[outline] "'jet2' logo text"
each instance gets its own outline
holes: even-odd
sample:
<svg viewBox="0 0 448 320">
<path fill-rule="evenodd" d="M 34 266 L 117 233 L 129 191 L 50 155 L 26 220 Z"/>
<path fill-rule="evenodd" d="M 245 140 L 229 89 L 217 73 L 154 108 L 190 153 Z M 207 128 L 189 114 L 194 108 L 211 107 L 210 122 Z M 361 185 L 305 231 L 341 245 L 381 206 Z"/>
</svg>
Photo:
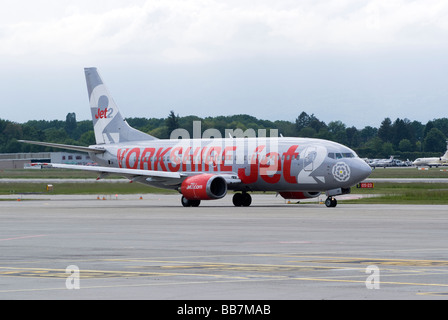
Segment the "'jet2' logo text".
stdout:
<svg viewBox="0 0 448 320">
<path fill-rule="evenodd" d="M 107 108 L 107 107 L 103 110 L 99 108 L 98 107 L 98 112 L 95 116 L 96 119 L 103 119 L 112 118 L 113 112 L 113 108 Z"/>
</svg>

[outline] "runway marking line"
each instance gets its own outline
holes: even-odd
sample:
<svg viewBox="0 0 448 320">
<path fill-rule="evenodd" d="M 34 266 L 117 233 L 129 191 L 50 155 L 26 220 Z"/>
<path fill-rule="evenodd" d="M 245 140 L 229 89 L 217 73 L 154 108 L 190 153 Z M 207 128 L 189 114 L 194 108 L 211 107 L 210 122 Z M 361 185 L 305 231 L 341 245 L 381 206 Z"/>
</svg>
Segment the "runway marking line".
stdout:
<svg viewBox="0 0 448 320">
<path fill-rule="evenodd" d="M 342 258 L 320 257 L 324 260 L 301 261 L 299 262 L 324 263 L 347 263 L 371 265 L 378 265 L 401 266 L 414 266 L 421 267 L 432 266 L 436 267 L 441 266 L 448 266 L 448 261 L 442 260 L 427 260 L 405 259 L 389 259 L 367 258 Z"/>
<path fill-rule="evenodd" d="M 293 280 L 308 281 L 332 282 L 338 282 L 357 283 L 365 283 L 365 280 L 357 280 L 341 279 L 319 278 L 293 278 Z M 448 287 L 448 284 L 443 284 L 421 283 L 403 282 L 385 281 L 381 280 L 381 285 L 385 284 L 396 285 L 402 285 L 423 286 L 427 286 L 444 287 Z"/>
<path fill-rule="evenodd" d="M 47 235 L 31 235 L 29 236 L 14 237 L 10 238 L 0 239 L 0 241 L 7 241 L 23 239 L 33 238 L 40 237 L 44 237 Z"/>
<path fill-rule="evenodd" d="M 80 288 L 85 289 L 112 288 L 137 287 L 166 286 L 174 286 L 183 285 L 200 284 L 223 283 L 248 282 L 267 281 L 284 281 L 288 280 L 307 281 L 330 282 L 361 283 L 365 283 L 365 281 L 355 280 L 329 279 L 319 278 L 281 278 L 276 279 L 234 279 L 210 281 L 186 281 L 178 282 L 156 283 L 131 284 L 111 285 L 83 286 Z M 64 287 L 60 287 L 56 288 L 47 288 L 25 289 L 20 289 L 0 290 L 0 293 L 22 292 L 43 291 L 68 290 Z M 381 284 L 413 285 L 426 286 L 435 286 L 448 287 L 448 285 L 415 283 L 393 282 L 386 282 L 382 281 Z M 419 295 L 448 295 L 448 292 L 428 292 L 426 293 L 415 293 Z"/>
<path fill-rule="evenodd" d="M 419 293 L 416 294 L 419 295 L 427 295 L 442 296 L 448 296 L 448 292 L 427 292 L 423 293 L 419 292 Z"/>
<path fill-rule="evenodd" d="M 211 281 L 207 280 L 193 281 L 171 282 L 159 283 L 161 282 L 153 283 L 127 284 L 109 285 L 83 286 L 81 283 L 81 289 L 87 289 L 110 288 L 116 288 L 139 287 L 167 286 L 191 285 L 192 284 L 202 284 L 225 283 L 253 282 L 266 281 L 270 281 L 287 280 L 289 279 L 226 279 L 222 280 L 217 280 Z M 14 289 L 0 290 L 0 293 L 23 292 L 44 291 L 64 290 L 68 289 L 64 286 L 65 287 L 50 288 L 46 288 Z"/>
<path fill-rule="evenodd" d="M 209 277 L 218 278 L 241 279 L 246 279 L 245 277 L 228 275 L 204 274 L 161 272 L 145 272 L 123 271 L 88 270 L 80 270 L 80 278 L 82 279 L 95 278 L 93 279 L 104 278 L 131 277 L 156 277 L 165 276 L 163 277 L 182 276 Z M 65 269 L 30 268 L 0 267 L 1 269 L 10 271 L 0 271 L 0 276 L 19 277 L 34 277 L 57 278 L 66 278 L 70 275 L 65 273 Z"/>
<path fill-rule="evenodd" d="M 163 277 L 168 278 L 176 276 L 207 277 L 211 280 L 187 281 L 179 283 L 195 283 L 233 282 L 246 281 L 282 281 L 287 280 L 346 283 L 365 283 L 364 267 L 351 267 L 291 264 L 255 264 L 222 262 L 214 263 L 203 261 L 189 261 L 138 259 L 103 259 L 99 261 L 118 261 L 151 263 L 155 265 L 129 266 L 135 268 L 158 268 L 162 270 L 187 269 L 202 269 L 206 271 L 235 271 L 241 273 L 234 275 L 200 272 L 196 273 L 188 272 L 161 272 L 127 271 L 81 270 L 80 275 L 81 279 L 121 278 L 128 277 L 132 278 L 139 277 Z M 397 266 L 439 267 L 448 265 L 448 261 L 440 260 L 387 259 L 365 258 L 295 255 L 282 255 L 282 257 L 307 258 L 314 258 L 311 260 L 293 261 L 301 263 L 315 263 L 324 264 L 328 263 L 343 264 L 380 264 L 392 267 Z M 0 267 L 0 276 L 12 277 L 59 278 L 66 278 L 70 275 L 65 273 L 65 269 L 31 268 L 7 267 Z M 424 270 L 408 270 L 404 273 L 394 268 L 383 269 L 382 270 L 401 272 L 392 274 L 381 274 L 381 285 L 401 285 L 431 287 L 448 287 L 448 284 L 395 281 L 384 281 L 384 277 L 394 276 L 399 277 L 410 275 L 420 272 L 424 275 L 431 275 Z M 344 275 L 334 275 L 326 277 L 293 277 L 280 273 L 285 272 L 306 272 L 318 270 L 352 270 L 357 272 L 356 274 Z M 433 294 L 448 295 L 448 293 L 420 293 L 424 294 Z M 431 274 L 439 274 L 448 271 L 440 270 L 440 272 L 434 272 Z M 171 285 L 173 282 L 167 282 L 163 285 Z M 125 287 L 134 285 L 124 285 Z"/>
<path fill-rule="evenodd" d="M 294 271 L 324 270 L 345 269 L 347 267 L 322 266 L 289 264 L 276 264 L 238 263 L 226 262 L 212 263 L 193 261 L 177 261 L 155 260 L 147 260 L 143 261 L 141 260 L 125 259 L 124 261 L 146 262 L 151 263 L 165 263 L 168 265 L 156 266 L 151 265 L 147 266 L 130 266 L 133 268 L 158 267 L 162 269 L 203 269 L 230 270 L 253 271 L 265 272 L 276 271 Z M 366 268 L 357 267 L 352 269 L 362 271 Z"/>
<path fill-rule="evenodd" d="M 348 270 L 348 267 L 334 266 L 311 265 L 279 264 L 256 264 L 234 263 L 213 263 L 189 261 L 190 262 L 179 261 L 151 260 L 147 259 L 146 262 L 159 263 L 179 263 L 179 265 L 163 266 L 161 268 L 186 268 L 200 268 L 212 270 L 218 270 L 221 268 L 225 271 L 229 270 L 253 272 L 271 272 L 276 271 L 280 272 L 285 271 L 289 268 L 291 272 L 296 271 L 335 270 Z M 318 263 L 351 263 L 371 265 L 372 264 L 380 264 L 391 267 L 396 266 L 417 266 L 421 267 L 434 266 L 444 266 L 448 265 L 448 261 L 438 260 L 422 260 L 400 259 L 378 259 L 338 257 L 321 257 L 311 256 L 315 259 L 311 261 L 288 261 L 290 262 L 309 263 L 307 262 Z M 419 273 L 426 276 L 432 274 L 441 274 L 437 272 L 428 273 L 427 270 L 408 270 L 404 273 L 400 270 L 393 268 L 383 269 L 381 284 L 398 285 L 431 286 L 448 287 L 448 284 L 426 283 L 395 281 L 384 281 L 384 277 L 393 277 L 414 276 Z M 349 267 L 350 270 L 360 271 L 360 274 L 345 275 L 325 277 L 305 277 L 289 278 L 292 279 L 306 281 L 334 282 L 357 283 L 365 283 L 366 274 L 365 273 L 365 267 Z M 384 274 L 384 271 L 393 272 L 397 272 L 392 274 Z M 252 276 L 257 277 L 262 276 L 258 274 Z M 310 258 L 310 256 L 301 256 L 305 258 Z M 354 278 L 361 278 L 364 280 L 357 280 Z M 137 261 L 142 263 L 142 260 Z M 278 277 L 277 280 L 282 280 Z M 319 260 L 321 258 L 326 260 Z M 447 271 L 440 271 L 443 273 Z"/>
<path fill-rule="evenodd" d="M 280 257 L 301 258 L 311 258 L 314 260 L 306 260 L 288 261 L 294 263 L 333 263 L 340 264 L 345 263 L 349 264 L 351 263 L 355 264 L 376 265 L 405 266 L 416 266 L 423 267 L 427 266 L 431 267 L 448 266 L 448 260 L 431 260 L 409 259 L 394 259 L 372 258 L 341 257 L 323 256 L 293 255 L 295 254 L 286 255 L 280 254 L 282 255 L 273 254 L 272 256 Z M 269 254 L 265 255 L 259 256 L 270 256 Z"/>
</svg>

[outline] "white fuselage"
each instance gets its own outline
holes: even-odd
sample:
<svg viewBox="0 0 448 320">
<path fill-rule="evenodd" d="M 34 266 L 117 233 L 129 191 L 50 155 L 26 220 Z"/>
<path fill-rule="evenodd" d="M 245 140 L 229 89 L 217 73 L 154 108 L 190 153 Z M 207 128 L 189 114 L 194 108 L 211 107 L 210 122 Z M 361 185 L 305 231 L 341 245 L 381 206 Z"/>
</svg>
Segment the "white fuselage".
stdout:
<svg viewBox="0 0 448 320">
<path fill-rule="evenodd" d="M 350 149 L 337 143 L 318 139 L 296 138 L 229 138 L 222 139 L 153 140 L 122 144 L 111 144 L 103 146 L 107 151 L 103 154 L 90 154 L 100 165 L 119 168 L 173 172 L 180 172 L 189 176 L 203 173 L 222 174 L 235 174 L 242 182 L 228 187 L 235 190 L 268 191 L 319 191 L 340 188 L 348 188 L 365 179 L 371 172 L 371 168 Z M 146 181 L 146 183 L 164 187 L 157 181 Z"/>
</svg>

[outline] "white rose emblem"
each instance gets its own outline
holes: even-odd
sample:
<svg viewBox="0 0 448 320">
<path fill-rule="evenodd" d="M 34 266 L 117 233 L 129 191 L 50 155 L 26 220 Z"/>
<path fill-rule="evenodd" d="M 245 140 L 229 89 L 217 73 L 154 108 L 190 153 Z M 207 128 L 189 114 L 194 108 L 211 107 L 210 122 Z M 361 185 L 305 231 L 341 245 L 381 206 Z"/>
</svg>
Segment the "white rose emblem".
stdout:
<svg viewBox="0 0 448 320">
<path fill-rule="evenodd" d="M 339 162 L 334 165 L 332 172 L 335 179 L 340 182 L 344 182 L 348 180 L 350 177 L 350 169 L 348 165 L 346 163 L 342 162 Z"/>
</svg>

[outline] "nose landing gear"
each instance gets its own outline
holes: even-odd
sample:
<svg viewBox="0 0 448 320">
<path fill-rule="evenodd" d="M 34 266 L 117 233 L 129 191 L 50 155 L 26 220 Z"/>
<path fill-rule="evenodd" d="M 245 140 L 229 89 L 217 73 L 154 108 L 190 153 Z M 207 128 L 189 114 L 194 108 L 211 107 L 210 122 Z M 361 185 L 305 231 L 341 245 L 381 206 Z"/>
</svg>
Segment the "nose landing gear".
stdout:
<svg viewBox="0 0 448 320">
<path fill-rule="evenodd" d="M 337 203 L 337 201 L 334 197 L 330 196 L 325 200 L 325 205 L 328 207 L 336 207 Z"/>
</svg>

